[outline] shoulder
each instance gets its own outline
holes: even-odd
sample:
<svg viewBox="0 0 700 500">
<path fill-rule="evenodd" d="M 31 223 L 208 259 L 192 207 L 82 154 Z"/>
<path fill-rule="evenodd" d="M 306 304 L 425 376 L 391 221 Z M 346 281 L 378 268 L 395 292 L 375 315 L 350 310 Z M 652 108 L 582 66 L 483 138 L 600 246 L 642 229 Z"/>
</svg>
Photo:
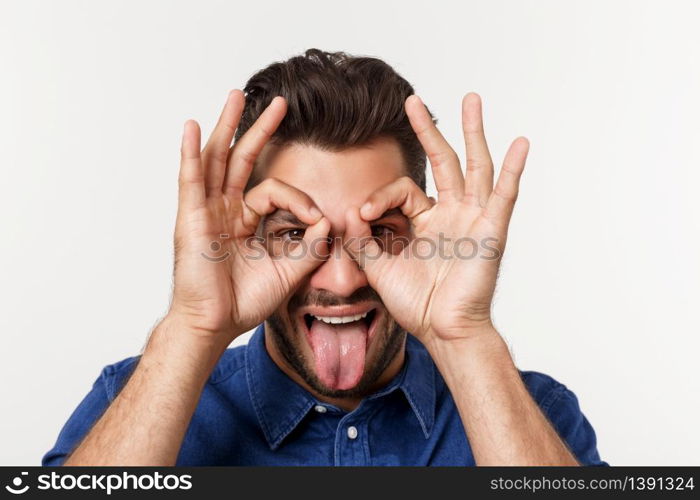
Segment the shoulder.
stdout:
<svg viewBox="0 0 700 500">
<path fill-rule="evenodd" d="M 565 385 L 549 375 L 538 371 L 530 371 L 518 370 L 522 380 L 533 398 L 546 414 L 555 406 L 561 402 L 572 399 L 575 401 L 575 395 Z M 419 361 L 418 365 L 424 370 L 430 370 L 435 375 L 440 387 L 446 388 L 445 382 L 426 349 L 419 341 L 409 334 L 406 349 L 410 356 Z"/>
<path fill-rule="evenodd" d="M 226 349 L 219 361 L 210 375 L 208 383 L 213 384 L 218 384 L 242 371 L 245 365 L 245 353 L 249 345 L 246 344 Z"/>
<path fill-rule="evenodd" d="M 522 379 L 536 402 L 564 440 L 582 465 L 609 465 L 601 459 L 597 447 L 597 439 L 595 431 L 581 409 L 577 396 L 565 385 L 547 374 L 533 371 L 520 371 Z"/>
<path fill-rule="evenodd" d="M 563 398 L 575 397 L 575 395 L 562 383 L 547 374 L 536 371 L 519 371 L 522 379 L 534 400 L 535 400 L 545 413 L 548 413 L 553 406 Z"/>
<path fill-rule="evenodd" d="M 102 370 L 97 381 L 103 384 L 106 392 L 111 401 L 123 386 L 133 372 L 142 355 L 135 355 L 105 366 Z M 207 384 L 216 384 L 227 379 L 241 370 L 245 364 L 245 351 L 247 344 L 226 349 L 217 363 L 208 380 Z"/>
</svg>

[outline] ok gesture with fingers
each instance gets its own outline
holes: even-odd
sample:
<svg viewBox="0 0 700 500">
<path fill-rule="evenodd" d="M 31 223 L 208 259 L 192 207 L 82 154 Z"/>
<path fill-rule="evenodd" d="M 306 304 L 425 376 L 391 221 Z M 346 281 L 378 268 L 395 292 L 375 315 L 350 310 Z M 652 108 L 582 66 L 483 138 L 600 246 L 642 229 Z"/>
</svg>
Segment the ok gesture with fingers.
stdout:
<svg viewBox="0 0 700 500">
<path fill-rule="evenodd" d="M 357 243 L 349 245 L 365 270 L 372 286 L 378 291 L 393 317 L 407 330 L 423 340 L 462 338 L 491 322 L 490 310 L 501 256 L 504 250 L 509 222 L 518 191 L 519 180 L 524 168 L 529 145 L 525 138 L 517 138 L 509 147 L 495 187 L 493 183 L 493 165 L 483 132 L 480 97 L 475 94 L 466 94 L 462 104 L 463 129 L 467 152 L 466 177 L 462 172 L 458 156 L 436 127 L 421 100 L 415 95 L 406 99 L 405 108 L 411 124 L 426 153 L 432 168 L 438 194 L 436 202 L 432 200 L 407 176 L 377 190 L 357 212 L 348 214 L 348 226 Z M 369 238 L 369 223 L 387 211 L 398 207 L 412 223 L 414 239 L 397 255 L 380 247 L 378 242 Z"/>
<path fill-rule="evenodd" d="M 236 336 L 263 321 L 306 274 L 315 268 L 327 254 L 325 239 L 330 226 L 308 195 L 273 178 L 264 181 L 245 194 L 244 190 L 256 158 L 286 114 L 286 103 L 283 97 L 276 97 L 247 132 L 231 147 L 231 142 L 241 117 L 245 98 L 241 91 L 235 90 L 230 93 L 220 118 L 206 146 L 200 152 L 200 129 L 195 121 L 187 121 L 183 135 L 178 214 L 175 233 L 175 262 L 173 299 L 170 314 L 185 322 L 192 331 L 226 345 Z M 271 258 L 262 242 L 254 237 L 261 218 L 278 209 L 287 210 L 308 226 L 305 232 L 306 251 L 302 255 Z"/>
</svg>

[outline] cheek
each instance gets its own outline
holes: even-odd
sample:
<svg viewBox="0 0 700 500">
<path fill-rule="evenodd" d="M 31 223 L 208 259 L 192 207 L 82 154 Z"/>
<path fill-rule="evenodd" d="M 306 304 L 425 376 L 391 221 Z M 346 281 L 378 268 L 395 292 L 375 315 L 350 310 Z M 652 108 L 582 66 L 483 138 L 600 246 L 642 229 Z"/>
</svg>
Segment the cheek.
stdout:
<svg viewBox="0 0 700 500">
<path fill-rule="evenodd" d="M 393 329 L 395 323 L 385 310 L 385 314 L 383 314 L 375 328 L 376 328 L 370 347 L 369 352 L 373 357 L 379 355 L 388 343 L 388 337 Z"/>
<path fill-rule="evenodd" d="M 306 331 L 304 325 L 294 312 L 289 312 L 286 306 L 278 308 L 271 319 L 274 321 L 277 334 L 283 336 L 288 344 L 292 345 L 297 352 L 301 353 L 306 358 L 312 354 L 306 338 Z"/>
<path fill-rule="evenodd" d="M 275 312 L 278 318 L 283 320 L 285 327 L 285 335 L 296 343 L 304 344 L 305 328 L 303 322 L 303 318 L 299 317 L 299 307 L 304 306 L 304 299 L 308 292 L 308 283 L 309 277 L 292 294 L 288 299 L 282 303 Z"/>
</svg>

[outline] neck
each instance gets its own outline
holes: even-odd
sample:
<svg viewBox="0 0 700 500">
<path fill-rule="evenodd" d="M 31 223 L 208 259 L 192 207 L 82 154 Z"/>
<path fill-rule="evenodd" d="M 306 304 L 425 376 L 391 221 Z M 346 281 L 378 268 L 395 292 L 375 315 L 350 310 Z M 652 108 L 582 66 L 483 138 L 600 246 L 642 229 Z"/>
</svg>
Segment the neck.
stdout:
<svg viewBox="0 0 700 500">
<path fill-rule="evenodd" d="M 405 340 L 395 356 L 387 367 L 377 379 L 364 393 L 355 396 L 341 397 L 331 397 L 320 393 L 308 384 L 305 380 L 287 361 L 277 348 L 268 329 L 267 323 L 265 323 L 265 347 L 270 357 L 277 366 L 290 378 L 320 401 L 331 404 L 348 412 L 356 409 L 365 397 L 385 387 L 400 371 L 403 365 L 405 358 Z"/>
</svg>

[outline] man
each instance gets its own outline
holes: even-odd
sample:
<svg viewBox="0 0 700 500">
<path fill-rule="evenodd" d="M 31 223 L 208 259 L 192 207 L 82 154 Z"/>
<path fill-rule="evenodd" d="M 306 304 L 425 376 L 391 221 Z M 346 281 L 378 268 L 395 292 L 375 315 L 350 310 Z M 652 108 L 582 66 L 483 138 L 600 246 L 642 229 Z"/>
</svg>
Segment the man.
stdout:
<svg viewBox="0 0 700 500">
<path fill-rule="evenodd" d="M 483 133 L 480 97 L 467 93 L 462 108 L 467 155 L 466 178 L 455 153 L 437 129 L 431 114 L 407 82 L 382 60 L 310 49 L 303 55 L 269 66 L 252 77 L 243 91 L 232 90 L 213 133 L 202 150 L 197 122 L 187 121 L 183 135 L 175 245 L 174 288 L 170 310 L 153 331 L 141 355 L 107 366 L 62 430 L 55 447 L 42 458 L 45 465 L 557 465 L 600 464 L 594 431 L 580 410 L 574 394 L 547 374 L 518 371 L 491 320 L 491 303 L 510 218 L 528 151 L 528 140 L 518 137 L 509 148 L 495 186 L 491 159 Z M 426 154 L 437 186 L 437 201 L 425 195 Z M 257 326 L 248 345 L 228 349 L 232 339 Z"/>
</svg>

